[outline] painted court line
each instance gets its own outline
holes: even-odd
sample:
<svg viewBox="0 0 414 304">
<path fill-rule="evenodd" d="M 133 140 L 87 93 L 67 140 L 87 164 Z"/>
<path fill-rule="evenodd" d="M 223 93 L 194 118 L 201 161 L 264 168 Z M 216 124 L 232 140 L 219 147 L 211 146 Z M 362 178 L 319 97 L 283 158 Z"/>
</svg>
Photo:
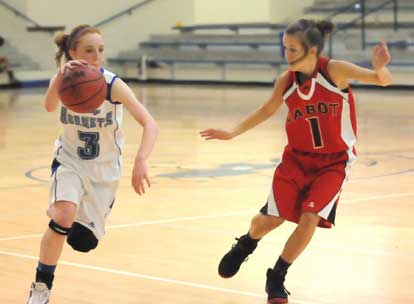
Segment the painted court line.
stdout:
<svg viewBox="0 0 414 304">
<path fill-rule="evenodd" d="M 136 278 L 178 285 L 202 289 L 234 294 L 258 298 L 264 298 L 265 294 L 256 293 L 237 290 L 233 289 L 223 288 L 215 286 L 184 281 L 165 278 L 153 276 L 132 272 L 90 265 L 70 262 L 61 260 L 58 265 L 64 265 L 82 269 L 90 270 L 113 274 Z M 20 258 L 34 260 L 38 260 L 38 257 L 16 253 L 4 251 L 0 251 L 0 254 L 3 255 Z M 290 301 L 290 303 L 295 304 L 321 304 L 321 303 L 297 300 L 293 301 Z"/>
<path fill-rule="evenodd" d="M 244 215 L 253 214 L 258 211 L 252 209 L 250 210 L 244 210 L 220 214 L 201 216 L 180 217 L 176 218 L 158 220 L 137 222 L 133 223 L 125 224 L 109 225 L 105 228 L 109 229 L 113 229 L 135 227 L 149 225 L 155 225 L 160 224 L 180 222 L 197 220 L 206 219 L 211 219 L 223 217 L 228 217 L 240 215 Z M 414 192 L 410 193 L 398 193 L 383 195 L 372 196 L 368 197 L 348 200 L 344 200 L 342 203 L 348 204 L 379 199 L 405 197 L 414 196 Z M 10 237 L 6 237 L 0 238 L 0 242 L 2 241 L 15 240 L 35 238 L 39 238 L 44 234 L 28 234 L 30 235 L 25 235 Z"/>
<path fill-rule="evenodd" d="M 124 224 L 110 225 L 106 227 L 109 229 L 124 228 L 138 226 L 161 224 L 177 222 L 190 221 L 203 219 L 207 219 L 225 217 L 229 217 L 237 215 L 246 215 L 250 214 L 254 212 L 253 208 L 252 210 L 244 210 L 232 212 L 221 214 L 212 215 L 198 216 L 182 217 L 169 219 L 155 220 L 153 221 L 139 222 L 127 224 Z"/>
<path fill-rule="evenodd" d="M 353 199 L 349 200 L 344 200 L 344 203 L 353 203 L 363 201 L 367 201 L 379 199 L 392 198 L 405 197 L 410 196 L 414 196 L 414 192 L 410 193 L 397 193 L 382 195 L 372 196 L 364 198 Z"/>
<path fill-rule="evenodd" d="M 133 223 L 125 224 L 110 225 L 106 226 L 106 229 L 111 229 L 124 228 L 151 225 L 179 222 L 198 220 L 203 219 L 207 219 L 223 217 L 228 217 L 240 215 L 246 215 L 250 214 L 254 212 L 254 210 L 241 210 L 243 211 L 238 211 L 221 214 L 209 215 L 202 216 L 182 217 L 167 219 L 148 221 L 137 222 Z M 34 234 L 24 235 L 12 237 L 8 237 L 0 238 L 0 241 L 17 240 L 21 239 L 38 238 L 43 236 L 43 233 L 39 234 Z"/>
</svg>

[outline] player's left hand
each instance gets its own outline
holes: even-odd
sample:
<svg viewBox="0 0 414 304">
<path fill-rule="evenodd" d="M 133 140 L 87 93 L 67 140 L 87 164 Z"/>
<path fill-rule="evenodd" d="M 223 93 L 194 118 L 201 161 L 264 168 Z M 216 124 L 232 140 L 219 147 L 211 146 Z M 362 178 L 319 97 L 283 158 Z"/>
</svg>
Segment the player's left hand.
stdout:
<svg viewBox="0 0 414 304">
<path fill-rule="evenodd" d="M 144 159 L 136 159 L 135 162 L 132 174 L 132 179 L 131 183 L 136 193 L 140 194 L 141 195 L 145 193 L 144 180 L 146 181 L 148 187 L 152 187 L 148 176 L 146 163 Z"/>
<path fill-rule="evenodd" d="M 378 70 L 384 67 L 390 62 L 391 58 L 391 56 L 386 43 L 384 42 L 386 41 L 382 41 L 376 45 L 372 50 L 372 63 L 374 70 Z"/>
</svg>

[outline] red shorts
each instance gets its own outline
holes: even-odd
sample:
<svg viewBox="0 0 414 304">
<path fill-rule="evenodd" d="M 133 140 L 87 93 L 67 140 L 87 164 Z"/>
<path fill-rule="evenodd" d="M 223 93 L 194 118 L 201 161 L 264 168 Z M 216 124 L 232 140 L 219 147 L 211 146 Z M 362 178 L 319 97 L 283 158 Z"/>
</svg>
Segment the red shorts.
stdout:
<svg viewBox="0 0 414 304">
<path fill-rule="evenodd" d="M 303 152 L 286 147 L 281 163 L 277 167 L 275 171 L 271 190 L 266 204 L 259 212 L 268 215 L 278 216 L 290 221 L 297 223 L 302 213 L 307 212 L 315 213 L 321 217 L 318 227 L 331 228 L 335 221 L 335 215 L 340 193 L 349 173 L 351 163 L 356 159 L 355 155 L 351 150 L 338 153 L 326 154 Z"/>
</svg>

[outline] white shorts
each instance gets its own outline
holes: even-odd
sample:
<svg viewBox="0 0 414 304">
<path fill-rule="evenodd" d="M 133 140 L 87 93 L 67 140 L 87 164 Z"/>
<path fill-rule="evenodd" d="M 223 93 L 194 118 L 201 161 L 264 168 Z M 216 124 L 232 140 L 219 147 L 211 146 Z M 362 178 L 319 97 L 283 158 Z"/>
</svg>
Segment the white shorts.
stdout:
<svg viewBox="0 0 414 304">
<path fill-rule="evenodd" d="M 119 184 L 119 179 L 120 173 L 119 166 L 115 165 L 108 166 L 91 164 L 84 171 L 67 164 L 53 162 L 57 167 L 52 174 L 50 186 L 50 206 L 59 201 L 66 201 L 74 203 L 77 207 L 77 214 L 74 220 L 92 231 L 98 240 L 104 236 L 105 232 L 105 221 L 111 210 L 114 203 L 116 194 Z"/>
</svg>

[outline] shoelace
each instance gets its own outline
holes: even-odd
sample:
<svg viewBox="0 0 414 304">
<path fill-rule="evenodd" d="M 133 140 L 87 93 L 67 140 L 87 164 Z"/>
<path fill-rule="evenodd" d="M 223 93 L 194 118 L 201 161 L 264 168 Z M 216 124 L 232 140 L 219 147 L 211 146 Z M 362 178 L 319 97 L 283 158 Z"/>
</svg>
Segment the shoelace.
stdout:
<svg viewBox="0 0 414 304">
<path fill-rule="evenodd" d="M 234 244 L 233 243 L 232 248 L 233 248 L 237 246 L 240 239 L 241 238 L 236 237 L 235 240 L 238 242 Z M 249 257 L 248 255 L 243 261 L 244 262 L 248 261 Z M 240 248 L 243 252 L 244 250 L 242 248 L 241 249 L 239 245 L 239 250 Z"/>
<path fill-rule="evenodd" d="M 283 286 L 283 290 L 289 295 L 291 295 L 289 291 L 286 289 L 284 285 Z"/>
<path fill-rule="evenodd" d="M 47 298 L 48 292 L 48 290 L 44 290 L 38 291 L 39 290 L 34 290 L 32 296 L 35 301 L 38 301 L 38 303 L 41 303 L 42 300 L 43 302 L 46 296 Z"/>
<path fill-rule="evenodd" d="M 289 291 L 285 288 L 284 284 L 284 280 L 285 280 L 283 277 L 282 283 L 282 287 L 284 291 L 285 292 L 289 295 L 291 295 Z"/>
<path fill-rule="evenodd" d="M 282 281 L 281 280 L 281 285 L 283 286 L 281 286 L 283 290 L 287 295 L 291 295 L 291 293 L 285 288 L 284 283 L 284 277 Z M 275 275 L 273 273 L 273 277 L 276 281 L 277 280 Z"/>
</svg>

